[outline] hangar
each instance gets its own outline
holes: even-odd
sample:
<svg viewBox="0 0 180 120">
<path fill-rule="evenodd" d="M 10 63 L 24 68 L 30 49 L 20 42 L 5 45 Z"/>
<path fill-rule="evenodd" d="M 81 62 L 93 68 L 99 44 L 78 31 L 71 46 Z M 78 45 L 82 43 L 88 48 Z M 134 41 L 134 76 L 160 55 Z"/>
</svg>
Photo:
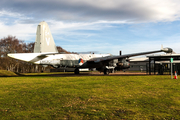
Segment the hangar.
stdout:
<svg viewBox="0 0 180 120">
<path fill-rule="evenodd" d="M 180 73 L 180 54 L 163 54 L 165 55 L 160 55 L 146 56 L 149 58 L 149 62 L 147 66 L 148 70 L 147 68 L 147 72 L 151 75 L 152 74 L 161 74 L 159 75 L 167 74 L 171 74 L 171 58 L 173 58 L 172 66 L 172 70 L 174 74 L 176 70 L 177 74 Z"/>
<path fill-rule="evenodd" d="M 147 56 L 147 58 L 137 58 L 130 60 L 130 65 L 131 65 L 129 70 L 138 71 L 146 71 L 146 73 L 150 75 L 153 74 L 157 74 L 161 75 L 166 74 L 171 74 L 171 58 L 173 58 L 172 68 L 173 74 L 175 71 L 180 74 L 180 54 L 168 54 L 158 55 L 157 54 L 153 55 Z"/>
</svg>

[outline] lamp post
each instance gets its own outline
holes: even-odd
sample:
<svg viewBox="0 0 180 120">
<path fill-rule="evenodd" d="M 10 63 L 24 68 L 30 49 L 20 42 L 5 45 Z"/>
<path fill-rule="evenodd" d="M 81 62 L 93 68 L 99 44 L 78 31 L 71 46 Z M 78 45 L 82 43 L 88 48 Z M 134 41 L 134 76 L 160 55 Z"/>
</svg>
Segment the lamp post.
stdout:
<svg viewBox="0 0 180 120">
<path fill-rule="evenodd" d="M 172 74 L 172 68 L 173 58 L 170 59 L 171 65 L 171 79 L 173 79 Z"/>
</svg>

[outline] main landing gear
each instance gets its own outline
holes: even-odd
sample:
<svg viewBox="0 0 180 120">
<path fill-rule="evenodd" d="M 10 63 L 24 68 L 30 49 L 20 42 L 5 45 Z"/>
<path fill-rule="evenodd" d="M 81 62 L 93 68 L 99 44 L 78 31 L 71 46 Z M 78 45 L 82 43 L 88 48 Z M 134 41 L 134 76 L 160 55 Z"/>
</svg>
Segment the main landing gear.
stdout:
<svg viewBox="0 0 180 120">
<path fill-rule="evenodd" d="M 79 74 L 79 68 L 76 68 L 74 72 L 75 74 Z"/>
<path fill-rule="evenodd" d="M 104 75 L 109 75 L 109 73 L 114 73 L 114 69 L 106 69 L 108 68 L 104 69 Z"/>
<path fill-rule="evenodd" d="M 109 73 L 113 73 L 113 70 L 111 69 L 106 69 L 108 68 L 104 69 L 103 73 L 104 71 L 104 75 L 109 75 Z M 79 74 L 79 68 L 77 68 L 74 70 L 74 74 Z"/>
<path fill-rule="evenodd" d="M 104 75 L 109 75 L 109 73 L 112 72 L 108 69 L 104 69 Z"/>
</svg>

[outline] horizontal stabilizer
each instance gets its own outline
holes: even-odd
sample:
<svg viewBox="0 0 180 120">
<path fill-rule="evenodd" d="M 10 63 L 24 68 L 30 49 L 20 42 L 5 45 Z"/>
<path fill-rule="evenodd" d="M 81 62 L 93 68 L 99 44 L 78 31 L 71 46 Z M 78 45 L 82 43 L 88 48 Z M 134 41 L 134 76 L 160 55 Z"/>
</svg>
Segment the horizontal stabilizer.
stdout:
<svg viewBox="0 0 180 120">
<path fill-rule="evenodd" d="M 8 54 L 9 57 L 19 60 L 29 62 L 33 62 L 33 63 L 43 59 L 47 57 L 49 56 L 47 55 L 59 54 L 57 53 L 11 53 L 13 54 Z"/>
</svg>

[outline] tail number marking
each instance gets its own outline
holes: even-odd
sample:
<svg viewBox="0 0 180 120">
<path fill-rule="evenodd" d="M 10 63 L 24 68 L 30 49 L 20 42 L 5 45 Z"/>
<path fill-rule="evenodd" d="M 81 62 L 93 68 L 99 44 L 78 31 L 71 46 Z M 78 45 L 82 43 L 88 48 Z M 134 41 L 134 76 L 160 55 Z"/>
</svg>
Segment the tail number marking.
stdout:
<svg viewBox="0 0 180 120">
<path fill-rule="evenodd" d="M 43 31 L 44 29 L 45 36 L 44 36 L 47 44 L 49 47 L 50 39 L 49 32 L 47 30 L 45 26 L 43 26 Z"/>
</svg>

